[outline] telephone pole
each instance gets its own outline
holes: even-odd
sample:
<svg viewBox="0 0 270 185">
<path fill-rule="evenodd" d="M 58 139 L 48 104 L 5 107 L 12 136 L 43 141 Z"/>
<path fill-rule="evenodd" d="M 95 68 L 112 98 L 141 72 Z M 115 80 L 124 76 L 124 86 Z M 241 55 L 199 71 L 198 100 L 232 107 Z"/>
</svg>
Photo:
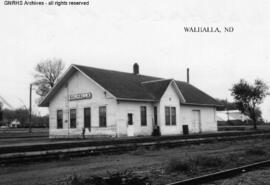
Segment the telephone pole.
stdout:
<svg viewBox="0 0 270 185">
<path fill-rule="evenodd" d="M 30 87 L 29 102 L 29 133 L 32 133 L 32 84 L 31 82 Z"/>
</svg>

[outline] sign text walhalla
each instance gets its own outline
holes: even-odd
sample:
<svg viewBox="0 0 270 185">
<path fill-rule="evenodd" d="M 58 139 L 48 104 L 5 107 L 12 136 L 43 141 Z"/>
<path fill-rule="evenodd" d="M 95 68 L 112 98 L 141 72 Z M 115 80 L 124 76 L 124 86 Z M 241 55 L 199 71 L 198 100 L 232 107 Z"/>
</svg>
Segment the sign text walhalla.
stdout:
<svg viewBox="0 0 270 185">
<path fill-rule="evenodd" d="M 69 96 L 69 100 L 71 101 L 75 100 L 90 99 L 92 98 L 92 93 L 90 92 L 86 93 L 73 94 Z"/>
</svg>

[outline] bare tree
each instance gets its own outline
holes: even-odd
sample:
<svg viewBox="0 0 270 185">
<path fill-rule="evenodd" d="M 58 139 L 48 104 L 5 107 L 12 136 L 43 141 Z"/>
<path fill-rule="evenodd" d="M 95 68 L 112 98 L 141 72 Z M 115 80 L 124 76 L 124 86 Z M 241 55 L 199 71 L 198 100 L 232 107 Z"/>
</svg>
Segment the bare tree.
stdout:
<svg viewBox="0 0 270 185">
<path fill-rule="evenodd" d="M 51 59 L 53 60 L 48 59 L 37 64 L 35 68 L 36 73 L 34 76 L 35 80 L 33 84 L 37 86 L 36 93 L 42 97 L 46 96 L 49 91 L 55 84 L 59 78 L 65 66 L 61 59 Z"/>
</svg>

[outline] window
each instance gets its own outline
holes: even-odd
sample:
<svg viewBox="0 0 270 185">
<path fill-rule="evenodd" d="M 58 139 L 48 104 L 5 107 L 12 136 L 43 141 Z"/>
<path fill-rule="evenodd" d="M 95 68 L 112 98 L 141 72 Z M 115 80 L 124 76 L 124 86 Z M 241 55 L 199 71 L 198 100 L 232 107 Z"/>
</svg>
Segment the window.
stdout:
<svg viewBox="0 0 270 185">
<path fill-rule="evenodd" d="M 146 106 L 141 106 L 140 110 L 141 108 L 141 126 L 146 126 L 147 124 L 147 119 Z"/>
<path fill-rule="evenodd" d="M 176 125 L 176 108 L 175 107 L 171 107 L 171 123 L 172 125 Z"/>
<path fill-rule="evenodd" d="M 99 107 L 99 126 L 102 127 L 106 127 L 107 123 L 106 125 L 106 106 L 103 106 Z"/>
<path fill-rule="evenodd" d="M 170 107 L 165 107 L 165 123 L 166 125 L 170 125 L 170 116 L 171 118 L 170 113 Z"/>
<path fill-rule="evenodd" d="M 133 125 L 133 114 L 129 113 L 128 114 L 128 125 Z"/>
<path fill-rule="evenodd" d="M 84 128 L 89 128 L 90 131 L 91 123 L 91 109 L 89 108 L 84 108 Z"/>
<path fill-rule="evenodd" d="M 176 107 L 165 107 L 165 125 L 176 125 Z"/>
<path fill-rule="evenodd" d="M 63 128 L 63 111 L 61 110 L 57 110 L 57 129 Z"/>
<path fill-rule="evenodd" d="M 76 128 L 76 109 L 70 109 L 70 128 Z"/>
</svg>

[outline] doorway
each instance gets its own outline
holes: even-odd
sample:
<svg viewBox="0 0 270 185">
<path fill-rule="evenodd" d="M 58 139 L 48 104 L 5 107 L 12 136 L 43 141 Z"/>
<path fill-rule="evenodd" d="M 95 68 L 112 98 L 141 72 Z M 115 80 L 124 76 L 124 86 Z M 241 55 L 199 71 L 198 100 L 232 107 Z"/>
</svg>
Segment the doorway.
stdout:
<svg viewBox="0 0 270 185">
<path fill-rule="evenodd" d="M 91 108 L 84 108 L 84 128 L 88 128 L 90 132 L 91 128 Z"/>
<path fill-rule="evenodd" d="M 154 106 L 154 126 L 157 126 L 157 106 Z"/>
</svg>

